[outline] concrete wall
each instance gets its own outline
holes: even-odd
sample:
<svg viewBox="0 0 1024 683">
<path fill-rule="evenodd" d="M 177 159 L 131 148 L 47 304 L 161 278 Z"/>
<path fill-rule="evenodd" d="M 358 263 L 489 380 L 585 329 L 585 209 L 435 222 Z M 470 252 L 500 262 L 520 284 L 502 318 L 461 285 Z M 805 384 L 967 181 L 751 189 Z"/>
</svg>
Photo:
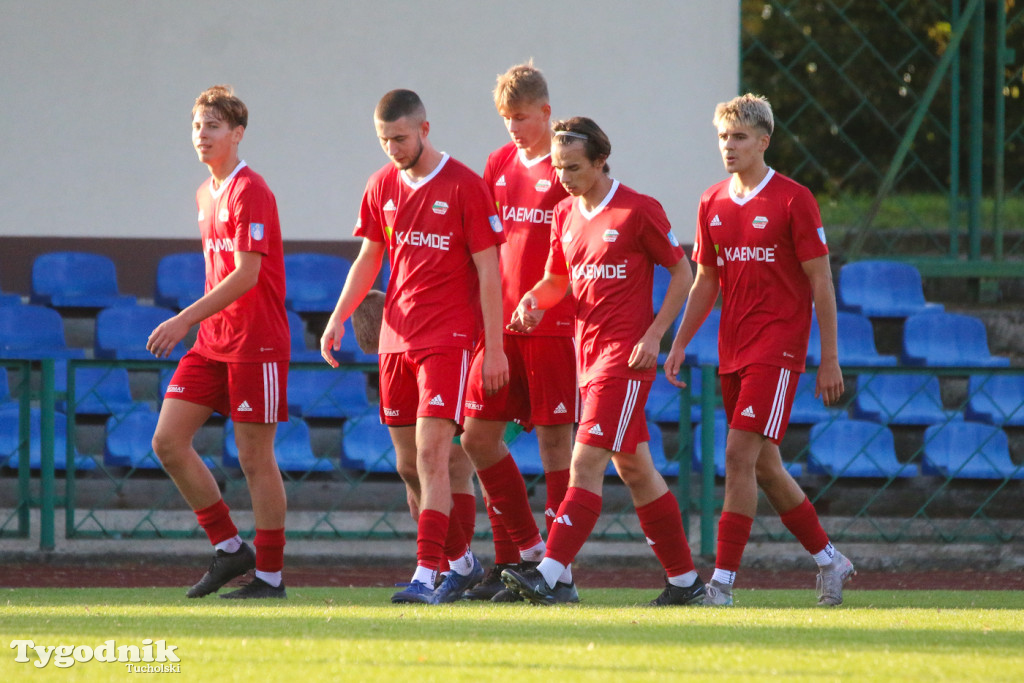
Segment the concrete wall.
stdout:
<svg viewBox="0 0 1024 683">
<path fill-rule="evenodd" d="M 345 2 L 248 0 L 149 2 L 133 0 L 0 0 L 0 274 L 26 256 L 2 238 L 86 238 L 195 240 L 194 189 L 207 176 L 190 146 L 190 107 L 195 96 L 211 83 L 231 83 L 250 108 L 250 125 L 241 149 L 243 158 L 265 176 L 278 197 L 286 239 L 317 242 L 349 239 L 365 178 L 385 162 L 372 129 L 372 110 L 381 94 L 396 86 L 417 89 L 426 103 L 435 145 L 481 171 L 487 153 L 508 140 L 490 97 L 495 75 L 531 56 L 549 78 L 555 116 L 589 115 L 607 130 L 614 147 L 610 161 L 614 177 L 662 201 L 681 241 L 691 243 L 698 193 L 723 176 L 710 119 L 715 103 L 736 94 L 738 73 L 738 4 L 673 0 L 483 3 L 471 0 Z M 20 291 L 25 283 L 2 276 L 0 287 Z"/>
</svg>

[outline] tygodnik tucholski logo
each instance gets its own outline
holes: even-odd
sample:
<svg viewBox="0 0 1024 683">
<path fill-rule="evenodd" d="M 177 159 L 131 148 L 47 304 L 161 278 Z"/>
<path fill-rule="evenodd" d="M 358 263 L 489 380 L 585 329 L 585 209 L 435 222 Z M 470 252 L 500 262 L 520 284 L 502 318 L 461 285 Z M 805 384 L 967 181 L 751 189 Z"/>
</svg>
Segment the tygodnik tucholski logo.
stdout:
<svg viewBox="0 0 1024 683">
<path fill-rule="evenodd" d="M 118 645 L 114 640 L 107 640 L 95 647 L 88 645 L 38 645 L 31 639 L 18 639 L 10 641 L 10 648 L 15 650 L 15 662 L 23 664 L 31 663 L 35 667 L 41 669 L 51 664 L 58 668 L 68 668 L 78 664 L 93 662 L 123 664 L 129 673 L 181 673 L 180 659 L 176 653 L 177 645 L 168 645 L 165 640 L 154 640 L 147 638 L 139 644 Z"/>
</svg>

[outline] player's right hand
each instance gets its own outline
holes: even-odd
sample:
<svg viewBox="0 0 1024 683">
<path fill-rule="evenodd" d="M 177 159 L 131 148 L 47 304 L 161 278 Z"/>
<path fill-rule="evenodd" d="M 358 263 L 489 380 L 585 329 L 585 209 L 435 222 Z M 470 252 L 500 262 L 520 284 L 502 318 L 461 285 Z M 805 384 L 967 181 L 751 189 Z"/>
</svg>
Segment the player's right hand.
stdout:
<svg viewBox="0 0 1024 683">
<path fill-rule="evenodd" d="M 525 333 L 531 332 L 538 326 L 542 319 L 544 314 L 543 310 L 536 307 L 538 303 L 535 295 L 531 292 L 527 292 L 523 297 L 513 314 L 510 322 L 505 328 L 511 331 Z"/>
<path fill-rule="evenodd" d="M 337 322 L 333 316 L 329 320 L 320 341 L 320 345 L 321 355 L 328 364 L 333 368 L 338 368 L 339 362 L 334 358 L 333 351 L 340 351 L 341 341 L 345 333 L 344 325 L 344 321 Z"/>
<path fill-rule="evenodd" d="M 665 361 L 664 368 L 666 377 L 672 385 L 682 389 L 687 387 L 687 384 L 678 378 L 679 373 L 685 359 L 685 349 L 677 351 L 673 345 Z"/>
</svg>

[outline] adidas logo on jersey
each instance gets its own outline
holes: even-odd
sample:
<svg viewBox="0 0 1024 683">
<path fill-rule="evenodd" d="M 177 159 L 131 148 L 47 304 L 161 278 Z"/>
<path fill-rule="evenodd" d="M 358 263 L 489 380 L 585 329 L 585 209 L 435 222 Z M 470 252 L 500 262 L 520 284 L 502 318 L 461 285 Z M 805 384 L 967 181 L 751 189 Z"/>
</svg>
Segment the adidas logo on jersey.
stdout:
<svg viewBox="0 0 1024 683">
<path fill-rule="evenodd" d="M 752 406 L 748 406 L 742 411 L 741 415 L 745 417 L 752 418 L 756 418 L 754 411 Z"/>
<path fill-rule="evenodd" d="M 495 186 L 498 187 L 505 187 L 506 185 L 506 180 L 504 175 L 503 175 L 496 181 Z"/>
<path fill-rule="evenodd" d="M 716 214 L 712 219 L 709 225 L 711 227 L 721 226 L 723 224 L 722 223 L 718 215 Z"/>
<path fill-rule="evenodd" d="M 243 400 L 243 402 L 235 409 L 239 412 L 252 412 L 253 409 L 247 401 Z"/>
<path fill-rule="evenodd" d="M 553 412 L 555 414 L 566 414 L 567 410 L 564 403 L 560 402 Z"/>
<path fill-rule="evenodd" d="M 567 526 L 573 526 L 572 522 L 568 515 L 563 515 L 555 518 L 554 522 L 557 523 L 563 524 Z"/>
<path fill-rule="evenodd" d="M 442 398 L 439 393 L 429 401 L 429 405 L 436 406 L 442 406 L 440 407 L 446 406 Z"/>
<path fill-rule="evenodd" d="M 599 436 L 603 436 L 603 432 L 599 424 L 596 424 L 588 430 L 588 434 Z"/>
<path fill-rule="evenodd" d="M 653 547 L 655 545 L 655 541 L 650 538 L 645 536 L 646 541 L 648 544 L 648 545 Z"/>
<path fill-rule="evenodd" d="M 395 211 L 396 207 L 392 199 L 389 199 L 382 209 L 385 211 Z"/>
</svg>

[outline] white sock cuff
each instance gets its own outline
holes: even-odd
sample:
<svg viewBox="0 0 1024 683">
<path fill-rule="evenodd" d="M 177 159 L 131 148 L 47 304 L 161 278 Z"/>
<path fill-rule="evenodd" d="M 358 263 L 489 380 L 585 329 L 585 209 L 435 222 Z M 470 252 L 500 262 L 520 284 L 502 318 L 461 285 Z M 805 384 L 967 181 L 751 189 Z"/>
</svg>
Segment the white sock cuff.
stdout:
<svg viewBox="0 0 1024 683">
<path fill-rule="evenodd" d="M 214 545 L 215 550 L 221 550 L 227 553 L 234 553 L 238 551 L 242 544 L 242 540 L 238 534 L 233 537 L 225 540 Z"/>
<path fill-rule="evenodd" d="M 565 570 L 566 566 L 546 556 L 540 563 L 537 568 L 544 578 L 549 587 L 553 588 L 562 572 Z"/>
<path fill-rule="evenodd" d="M 692 586 L 698 577 L 697 571 L 693 570 L 680 575 L 668 577 L 668 583 L 674 586 L 686 588 Z"/>
</svg>

